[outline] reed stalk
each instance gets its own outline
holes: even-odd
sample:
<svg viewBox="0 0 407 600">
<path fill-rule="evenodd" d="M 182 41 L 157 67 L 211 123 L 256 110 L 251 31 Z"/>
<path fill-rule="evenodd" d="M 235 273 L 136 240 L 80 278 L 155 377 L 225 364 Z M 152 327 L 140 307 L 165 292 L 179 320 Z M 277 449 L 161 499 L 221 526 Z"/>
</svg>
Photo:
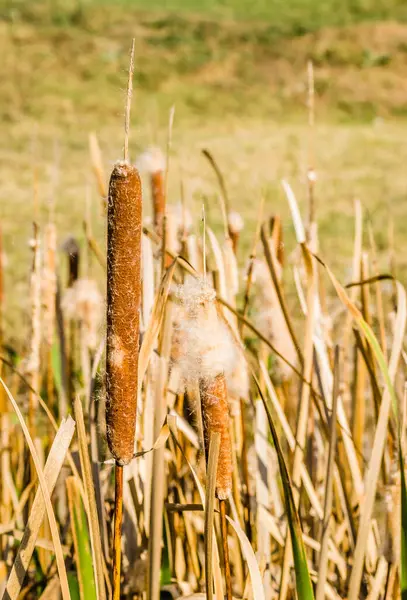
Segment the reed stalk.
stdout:
<svg viewBox="0 0 407 600">
<path fill-rule="evenodd" d="M 107 311 L 106 354 L 106 429 L 109 448 L 115 459 L 115 512 L 113 551 L 113 599 L 118 600 L 120 596 L 121 534 L 123 507 L 123 466 L 130 462 L 134 454 L 134 447 L 137 406 L 139 340 L 139 312 L 141 297 L 141 242 L 142 208 L 141 182 L 137 169 L 128 163 L 128 145 L 130 110 L 134 64 L 134 39 L 133 41 L 130 62 L 125 125 L 124 160 L 118 162 L 113 169 L 109 183 L 107 249 Z"/>
</svg>

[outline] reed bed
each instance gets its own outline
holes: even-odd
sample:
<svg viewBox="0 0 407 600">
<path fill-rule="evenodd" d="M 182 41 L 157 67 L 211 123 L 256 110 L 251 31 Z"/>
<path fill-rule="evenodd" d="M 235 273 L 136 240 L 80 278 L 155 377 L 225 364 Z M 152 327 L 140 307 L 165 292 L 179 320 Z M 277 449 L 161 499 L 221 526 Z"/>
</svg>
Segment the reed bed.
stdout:
<svg viewBox="0 0 407 600">
<path fill-rule="evenodd" d="M 259 202 L 257 230 L 249 232 L 227 192 L 228 178 L 208 149 L 203 152 L 219 182 L 218 212 L 225 227 L 218 237 L 211 221 L 189 213 L 183 180 L 181 206 L 167 192 L 171 134 L 164 154 L 152 149 L 135 161 L 151 187 L 153 223 L 142 217 L 142 180 L 128 153 L 129 101 L 126 113 L 125 158 L 114 165 L 109 184 L 96 134 L 90 136 L 91 163 L 95 176 L 94 194 L 103 198 L 99 219 L 106 219 L 106 245 L 94 239 L 88 226 L 86 230 L 88 252 L 83 254 L 73 238 L 59 246 L 52 214 L 46 224 L 36 221 L 33 228 L 31 278 L 31 333 L 16 362 L 1 324 L 0 549 L 0 593 L 4 599 L 61 598 L 82 600 L 191 598 L 260 600 L 296 598 L 394 600 L 407 598 L 407 500 L 405 467 L 407 414 L 405 330 L 407 315 L 406 292 L 389 265 L 385 272 L 378 271 L 374 230 L 365 226 L 362 203 L 356 203 L 352 280 L 341 284 L 318 251 L 318 188 L 312 138 L 315 134 L 313 76 L 309 66 L 310 173 L 307 192 L 299 204 L 287 180 L 282 183 L 293 221 L 283 224 L 254 189 L 252 202 Z M 281 231 L 290 225 L 295 230 L 297 245 L 287 253 Z M 295 284 L 295 300 L 288 303 L 285 282 L 290 271 Z M 251 256 L 243 256 L 240 240 L 251 239 Z M 104 324 L 101 279 L 106 282 L 106 319 Z M 0 316 L 7 289 L 0 288 Z M 301 205 L 308 204 L 308 218 L 303 221 Z"/>
</svg>

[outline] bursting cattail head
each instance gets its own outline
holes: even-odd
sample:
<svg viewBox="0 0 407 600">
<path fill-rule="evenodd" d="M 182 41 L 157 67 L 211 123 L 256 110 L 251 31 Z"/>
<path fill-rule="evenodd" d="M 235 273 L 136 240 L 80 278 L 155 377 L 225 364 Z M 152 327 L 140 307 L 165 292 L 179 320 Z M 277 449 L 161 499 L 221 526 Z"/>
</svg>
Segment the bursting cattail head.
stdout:
<svg viewBox="0 0 407 600">
<path fill-rule="evenodd" d="M 242 217 L 238 212 L 234 211 L 230 211 L 227 217 L 229 234 L 232 241 L 233 247 L 234 252 L 236 253 L 238 243 L 240 234 L 244 227 L 244 221 Z"/>
<path fill-rule="evenodd" d="M 178 352 L 179 358 L 177 362 L 183 378 L 188 387 L 189 381 L 204 380 L 210 380 L 222 373 L 227 376 L 232 373 L 238 357 L 238 350 L 228 327 L 224 320 L 220 317 L 215 299 L 216 295 L 215 290 L 202 278 L 196 278 L 188 277 L 184 285 L 178 286 L 177 297 L 180 303 L 179 324 L 178 336 L 180 347 Z"/>
<path fill-rule="evenodd" d="M 102 296 L 95 281 L 91 279 L 82 278 L 76 280 L 72 286 L 65 291 L 62 303 L 62 308 L 67 318 L 71 320 L 76 320 L 80 323 L 86 344 L 89 349 L 95 349 L 98 341 L 98 334 L 102 319 L 103 308 L 104 304 Z"/>
<path fill-rule="evenodd" d="M 203 279 L 195 279 L 189 278 L 184 285 L 179 286 L 177 295 L 180 302 L 181 316 L 179 320 L 178 339 L 179 346 L 177 363 L 187 387 L 194 382 L 198 382 L 200 394 L 204 429 L 205 444 L 208 449 L 212 433 L 220 433 L 221 438 L 216 479 L 216 494 L 219 499 L 226 499 L 232 489 L 232 463 L 229 409 L 226 374 L 232 373 L 238 351 L 229 329 L 218 311 L 213 288 Z"/>
<path fill-rule="evenodd" d="M 165 213 L 165 192 L 164 185 L 165 157 L 159 148 L 153 147 L 142 154 L 137 161 L 137 167 L 140 172 L 147 173 L 150 177 L 154 224 L 158 233 L 161 235 L 162 231 L 163 221 Z"/>
<path fill-rule="evenodd" d="M 137 407 L 139 336 L 139 314 L 141 295 L 141 244 L 142 222 L 142 203 L 141 182 L 137 169 L 124 161 L 118 161 L 112 172 L 109 185 L 107 252 L 107 324 L 106 379 L 107 397 L 106 408 L 106 429 L 109 448 L 118 463 L 122 465 L 129 463 L 133 456 Z"/>
</svg>

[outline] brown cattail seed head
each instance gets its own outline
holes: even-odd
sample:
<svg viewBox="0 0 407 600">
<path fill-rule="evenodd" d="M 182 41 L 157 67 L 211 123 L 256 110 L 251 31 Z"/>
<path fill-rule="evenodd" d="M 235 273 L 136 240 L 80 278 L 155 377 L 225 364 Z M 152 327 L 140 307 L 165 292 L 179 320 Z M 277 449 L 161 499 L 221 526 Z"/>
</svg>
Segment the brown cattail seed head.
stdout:
<svg viewBox="0 0 407 600">
<path fill-rule="evenodd" d="M 215 290 L 203 279 L 187 279 L 183 286 L 179 286 L 177 295 L 180 303 L 180 310 L 175 352 L 177 365 L 187 388 L 195 383 L 199 384 L 204 426 L 205 444 L 208 450 L 211 434 L 219 432 L 221 436 L 216 483 L 216 494 L 219 499 L 226 499 L 232 488 L 232 464 L 229 407 L 226 378 L 233 370 L 238 355 L 238 351 L 228 327 L 217 308 Z"/>
<path fill-rule="evenodd" d="M 157 233 L 162 234 L 163 222 L 165 211 L 165 201 L 164 184 L 163 171 L 158 171 L 151 174 L 151 184 L 153 207 L 154 219 L 154 223 Z"/>
<path fill-rule="evenodd" d="M 228 215 L 228 225 L 229 235 L 232 242 L 233 250 L 236 254 L 241 231 L 243 230 L 244 224 L 243 219 L 240 214 L 235 211 L 230 211 Z"/>
<path fill-rule="evenodd" d="M 216 496 L 221 500 L 227 499 L 232 489 L 232 452 L 230 434 L 230 423 L 225 375 L 219 374 L 213 380 L 200 380 L 200 394 L 204 424 L 205 444 L 208 449 L 210 440 L 212 434 L 216 433 L 220 433 L 220 443 L 216 479 Z"/>
<path fill-rule="evenodd" d="M 108 212 L 107 269 L 107 337 L 106 382 L 107 393 L 106 416 L 107 439 L 110 450 L 118 463 L 123 465 L 129 463 L 133 456 L 134 450 L 135 426 L 137 407 L 138 362 L 139 346 L 139 313 L 141 293 L 140 273 L 141 253 L 142 206 L 141 182 L 137 169 L 125 162 L 118 162 L 112 172 L 109 185 Z"/>
<path fill-rule="evenodd" d="M 152 198 L 154 223 L 156 230 L 159 235 L 162 235 L 163 220 L 165 213 L 165 189 L 164 182 L 165 160 L 164 156 L 159 148 L 150 148 L 140 156 L 137 162 L 137 165 L 140 171 L 150 174 L 151 192 Z"/>
</svg>

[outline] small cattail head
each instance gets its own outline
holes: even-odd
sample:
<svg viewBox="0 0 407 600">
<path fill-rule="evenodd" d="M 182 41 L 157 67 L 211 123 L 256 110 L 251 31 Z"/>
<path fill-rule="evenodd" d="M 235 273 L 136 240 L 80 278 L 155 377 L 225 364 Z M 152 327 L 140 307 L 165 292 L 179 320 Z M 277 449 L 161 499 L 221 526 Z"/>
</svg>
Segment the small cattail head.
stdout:
<svg viewBox="0 0 407 600">
<path fill-rule="evenodd" d="M 186 386 L 191 381 L 201 380 L 210 381 L 221 373 L 227 375 L 233 371 L 238 355 L 238 349 L 227 325 L 220 315 L 215 300 L 216 294 L 213 288 L 202 278 L 187 278 L 185 284 L 178 287 L 177 296 L 180 302 L 179 329 L 177 338 L 180 346 L 177 352 L 179 358 L 177 362 Z"/>
<path fill-rule="evenodd" d="M 140 172 L 148 173 L 150 177 L 154 222 L 157 231 L 161 236 L 162 232 L 163 221 L 165 213 L 165 194 L 164 183 L 165 157 L 159 148 L 154 147 L 149 149 L 140 156 L 137 162 L 137 166 Z"/>
<path fill-rule="evenodd" d="M 123 160 L 115 164 L 109 183 L 107 252 L 107 324 L 106 379 L 107 397 L 106 408 L 106 429 L 109 448 L 118 463 L 123 465 L 129 463 L 133 456 L 137 407 L 139 336 L 139 314 L 141 295 L 141 283 L 140 279 L 141 261 L 142 202 L 141 183 L 137 169 Z"/>
<path fill-rule="evenodd" d="M 219 499 L 225 499 L 229 495 L 232 485 L 232 456 L 231 451 L 229 406 L 225 373 L 232 373 L 238 354 L 238 349 L 228 328 L 217 308 L 215 290 L 203 279 L 188 278 L 184 285 L 178 287 L 177 295 L 180 302 L 181 313 L 178 319 L 179 326 L 176 339 L 179 345 L 177 353 L 178 358 L 177 363 L 186 386 L 197 382 L 200 392 L 204 429 L 205 444 L 208 449 L 212 433 L 220 432 L 221 437 L 216 482 L 216 494 Z"/>
<path fill-rule="evenodd" d="M 149 147 L 144 153 L 140 155 L 136 162 L 136 166 L 140 173 L 146 173 L 150 175 L 154 173 L 160 172 L 164 172 L 165 168 L 165 158 L 162 152 L 159 148 L 155 147 Z"/>
<path fill-rule="evenodd" d="M 233 233 L 238 234 L 243 230 L 244 226 L 244 221 L 242 217 L 238 212 L 234 211 L 230 211 L 228 215 L 228 224 L 230 233 Z"/>
<path fill-rule="evenodd" d="M 232 489 L 232 451 L 230 433 L 230 423 L 227 394 L 226 380 L 224 374 L 219 374 L 213 379 L 200 382 L 200 392 L 204 425 L 205 443 L 208 448 L 212 434 L 216 433 L 220 433 L 220 442 L 216 478 L 216 495 L 221 500 L 227 499 Z"/>
<path fill-rule="evenodd" d="M 238 242 L 240 237 L 240 234 L 244 227 L 244 221 L 242 217 L 238 212 L 234 211 L 230 211 L 227 218 L 228 224 L 229 235 L 232 241 L 233 249 L 236 254 Z"/>
</svg>

